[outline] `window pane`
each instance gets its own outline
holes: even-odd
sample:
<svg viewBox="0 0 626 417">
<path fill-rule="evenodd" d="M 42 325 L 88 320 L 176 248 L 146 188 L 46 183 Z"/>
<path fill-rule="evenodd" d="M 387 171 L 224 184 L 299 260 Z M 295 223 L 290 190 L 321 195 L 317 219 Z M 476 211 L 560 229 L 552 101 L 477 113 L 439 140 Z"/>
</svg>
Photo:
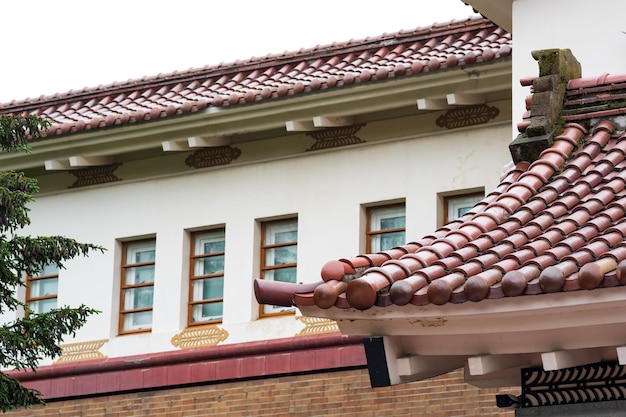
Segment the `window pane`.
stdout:
<svg viewBox="0 0 626 417">
<path fill-rule="evenodd" d="M 196 236 L 195 241 L 195 245 L 194 254 L 197 255 L 214 253 L 221 252 L 225 252 L 225 235 L 223 230 L 213 231 L 215 232 L 204 233 Z"/>
<path fill-rule="evenodd" d="M 125 281 L 126 285 L 130 285 L 150 282 L 154 282 L 154 277 L 155 265 L 144 265 L 146 266 L 135 267 L 131 267 L 126 269 L 126 277 Z"/>
<path fill-rule="evenodd" d="M 57 266 L 53 264 L 48 264 L 43 267 L 40 271 L 37 276 L 57 275 L 59 270 Z"/>
<path fill-rule="evenodd" d="M 396 232 L 386 233 L 371 236 L 371 248 L 372 252 L 376 252 L 383 251 L 399 246 L 406 244 L 405 237 L 405 232 L 403 231 Z"/>
<path fill-rule="evenodd" d="M 54 278 L 33 280 L 30 281 L 30 298 L 34 298 L 51 295 L 56 295 L 58 291 L 58 278 Z"/>
<path fill-rule="evenodd" d="M 275 305 L 264 305 L 263 308 L 263 312 L 266 314 L 274 313 L 289 312 L 295 311 L 295 307 L 273 306 Z"/>
<path fill-rule="evenodd" d="M 140 263 L 153 262 L 155 261 L 155 241 L 150 241 L 135 242 L 127 243 L 126 256 L 126 264 L 129 265 Z"/>
<path fill-rule="evenodd" d="M 29 308 L 36 313 L 46 313 L 53 309 L 57 307 L 57 301 L 56 297 L 51 299 L 47 299 L 35 301 L 29 303 Z"/>
<path fill-rule="evenodd" d="M 288 267 L 290 268 L 285 268 L 270 270 L 265 271 L 264 278 L 265 279 L 278 281 L 285 282 L 296 283 L 296 273 L 297 269 L 294 267 Z"/>
<path fill-rule="evenodd" d="M 143 308 L 151 308 L 153 304 L 153 285 L 148 287 L 133 288 L 125 290 L 124 295 L 124 309 L 129 310 Z"/>
<path fill-rule="evenodd" d="M 224 277 L 214 277 L 216 278 L 199 279 L 193 281 L 193 301 L 207 300 L 212 299 L 221 299 L 223 296 Z"/>
<path fill-rule="evenodd" d="M 476 203 L 480 202 L 484 197 L 482 193 L 472 194 L 473 195 L 456 196 L 446 197 L 446 202 L 448 207 L 447 220 L 450 221 L 456 220 L 472 209 Z"/>
<path fill-rule="evenodd" d="M 138 330 L 150 327 L 152 322 L 152 311 L 146 311 L 144 312 L 130 313 L 124 314 L 123 325 L 123 330 Z"/>
<path fill-rule="evenodd" d="M 287 221 L 267 223 L 265 227 L 265 244 L 268 245 L 284 243 L 297 242 L 297 220 L 291 220 Z"/>
<path fill-rule="evenodd" d="M 370 223 L 370 231 L 378 231 L 395 228 L 404 228 L 406 223 L 405 218 L 405 209 L 404 205 L 397 205 L 399 206 L 383 207 L 375 207 L 369 209 L 370 217 L 369 221 Z"/>
<path fill-rule="evenodd" d="M 296 263 L 297 259 L 297 245 L 283 247 L 267 249 L 265 253 L 266 255 L 265 266 L 273 266 L 292 263 Z"/>
<path fill-rule="evenodd" d="M 200 304 L 192 306 L 192 318 L 193 322 L 199 322 L 217 320 L 221 319 L 223 315 L 223 302 L 216 302 L 214 303 Z"/>
<path fill-rule="evenodd" d="M 199 276 L 211 274 L 222 273 L 224 269 L 224 255 L 219 255 L 195 260 L 194 275 Z"/>
<path fill-rule="evenodd" d="M 275 238 L 274 243 L 286 243 L 293 242 L 297 241 L 297 231 L 295 230 L 290 230 L 292 231 L 288 231 L 275 233 Z"/>
</svg>

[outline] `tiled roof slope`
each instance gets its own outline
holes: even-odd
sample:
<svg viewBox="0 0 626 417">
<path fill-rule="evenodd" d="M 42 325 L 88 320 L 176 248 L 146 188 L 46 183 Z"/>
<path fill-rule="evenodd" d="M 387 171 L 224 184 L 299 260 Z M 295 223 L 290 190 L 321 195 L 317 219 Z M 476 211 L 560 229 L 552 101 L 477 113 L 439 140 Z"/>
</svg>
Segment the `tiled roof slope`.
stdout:
<svg viewBox="0 0 626 417">
<path fill-rule="evenodd" d="M 291 293 L 296 305 L 309 306 L 367 309 L 373 306 L 414 305 L 457 303 L 548 293 L 577 291 L 626 285 L 626 133 L 621 119 L 626 112 L 626 103 L 623 99 L 626 86 L 626 76 L 605 76 L 599 78 L 570 80 L 567 86 L 562 117 L 577 122 L 565 124 L 551 146 L 543 151 L 533 163 L 520 162 L 503 176 L 498 187 L 461 218 L 416 241 L 383 252 L 330 261 L 321 270 L 323 281 L 313 292 Z"/>
<path fill-rule="evenodd" d="M 348 86 L 487 62 L 509 56 L 511 52 L 511 35 L 488 20 L 478 17 L 465 19 L 361 40 L 315 47 L 287 53 L 161 75 L 48 96 L 0 104 L 0 113 L 20 114 L 25 113 L 36 114 L 51 120 L 53 125 L 46 135 L 51 136 L 130 124 L 193 113 L 212 108 L 241 105 Z"/>
</svg>

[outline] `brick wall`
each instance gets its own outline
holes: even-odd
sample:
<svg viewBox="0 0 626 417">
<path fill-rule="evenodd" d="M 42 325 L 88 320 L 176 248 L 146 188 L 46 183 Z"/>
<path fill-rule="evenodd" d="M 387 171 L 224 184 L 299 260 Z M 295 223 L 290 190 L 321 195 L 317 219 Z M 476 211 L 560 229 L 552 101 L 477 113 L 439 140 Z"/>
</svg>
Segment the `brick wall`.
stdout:
<svg viewBox="0 0 626 417">
<path fill-rule="evenodd" d="M 500 392 L 519 394 L 513 390 L 482 390 L 463 383 L 461 370 L 429 380 L 375 389 L 370 388 L 369 376 L 365 368 L 332 372 L 322 372 L 304 375 L 285 376 L 190 387 L 168 389 L 50 402 L 46 406 L 6 413 L 9 417 L 26 416 L 39 417 L 78 416 L 82 417 L 163 416 L 173 417 L 220 416 L 323 417 L 426 416 L 432 417 L 479 416 L 514 417 L 514 411 L 499 409 L 495 406 L 495 393 Z"/>
</svg>

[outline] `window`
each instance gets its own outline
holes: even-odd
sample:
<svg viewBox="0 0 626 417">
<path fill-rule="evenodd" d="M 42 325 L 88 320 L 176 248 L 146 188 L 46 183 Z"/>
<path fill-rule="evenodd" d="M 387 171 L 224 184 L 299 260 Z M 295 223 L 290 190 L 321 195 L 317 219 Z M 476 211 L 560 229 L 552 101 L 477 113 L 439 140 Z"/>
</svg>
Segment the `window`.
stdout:
<svg viewBox="0 0 626 417">
<path fill-rule="evenodd" d="M 295 283 L 297 278 L 296 274 L 297 250 L 297 219 L 289 219 L 285 220 L 273 221 L 262 223 L 261 264 L 261 279 Z M 262 314 L 268 314 L 293 311 L 291 307 L 287 308 L 278 306 L 264 305 L 261 311 Z"/>
<path fill-rule="evenodd" d="M 125 333 L 143 331 L 150 331 L 152 323 L 153 299 L 155 264 L 155 239 L 140 241 L 124 242 L 122 252 L 121 290 L 120 323 L 120 333 Z"/>
<path fill-rule="evenodd" d="M 366 253 L 374 253 L 390 249 L 397 246 L 406 244 L 405 235 L 405 207 L 402 203 L 397 205 L 371 207 L 367 208 L 367 225 L 366 236 L 367 234 L 366 249 Z"/>
<path fill-rule="evenodd" d="M 225 253 L 225 230 L 220 230 L 200 232 L 192 234 L 193 249 L 190 262 L 190 289 L 188 319 L 188 324 L 190 325 L 221 321 L 223 312 L 224 267 Z"/>
<path fill-rule="evenodd" d="M 57 307 L 58 281 L 58 274 L 59 270 L 56 265 L 47 265 L 35 276 L 27 277 L 26 299 L 26 303 L 31 310 L 35 313 L 45 313 Z"/>
<path fill-rule="evenodd" d="M 475 193 L 459 195 L 455 195 L 444 197 L 444 225 L 463 216 L 467 212 L 473 208 L 475 204 L 479 202 L 483 199 L 484 195 L 481 191 L 480 193 Z"/>
</svg>

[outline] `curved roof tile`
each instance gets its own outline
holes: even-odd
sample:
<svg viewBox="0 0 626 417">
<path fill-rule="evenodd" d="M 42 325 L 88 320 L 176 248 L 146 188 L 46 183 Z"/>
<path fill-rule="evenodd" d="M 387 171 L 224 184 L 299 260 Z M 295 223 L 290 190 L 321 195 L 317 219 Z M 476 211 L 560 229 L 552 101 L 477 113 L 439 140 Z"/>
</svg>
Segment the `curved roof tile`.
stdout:
<svg viewBox="0 0 626 417">
<path fill-rule="evenodd" d="M 0 113 L 19 114 L 35 114 L 53 121 L 47 136 L 61 135 L 95 129 L 125 125 L 197 112 L 210 108 L 235 106 L 356 84 L 372 82 L 500 59 L 511 55 L 511 35 L 491 22 L 480 16 L 376 37 L 328 45 L 230 63 L 153 76 L 46 96 L 0 104 Z"/>
<path fill-rule="evenodd" d="M 459 219 L 435 231 L 435 239 L 422 240 L 418 249 L 376 265 L 376 270 L 364 270 L 360 276 L 339 277 L 348 283 L 334 305 L 338 308 L 368 309 L 373 306 L 417 305 L 476 302 L 492 298 L 528 296 L 535 294 L 585 290 L 626 284 L 626 132 L 611 119 L 596 119 L 597 112 L 579 104 L 569 105 L 566 98 L 564 113 L 571 112 L 577 106 L 577 118 L 587 126 L 575 123 L 567 124 L 551 146 L 532 163 L 521 162 L 503 176 L 500 185 L 472 210 Z M 583 95 L 591 100 L 598 94 L 603 94 L 604 102 L 611 105 L 611 98 L 621 105 L 621 89 L 626 90 L 625 77 L 605 75 L 599 78 L 570 81 L 566 96 Z M 338 275 L 327 275 L 328 265 L 339 271 L 341 262 L 352 263 L 350 259 L 329 262 L 322 270 L 323 280 L 338 280 Z M 295 295 L 294 303 L 301 306 L 312 305 L 309 298 Z M 359 255 L 374 259 L 375 254 Z M 608 90 L 614 97 L 605 96 Z"/>
</svg>

